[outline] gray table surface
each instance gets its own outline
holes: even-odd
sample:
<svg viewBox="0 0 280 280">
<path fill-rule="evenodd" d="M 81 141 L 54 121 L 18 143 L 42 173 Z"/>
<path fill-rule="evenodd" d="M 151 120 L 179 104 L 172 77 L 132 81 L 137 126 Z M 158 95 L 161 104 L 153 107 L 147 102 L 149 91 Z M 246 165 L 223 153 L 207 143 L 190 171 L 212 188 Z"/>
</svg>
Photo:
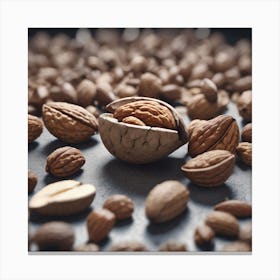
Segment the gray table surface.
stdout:
<svg viewBox="0 0 280 280">
<path fill-rule="evenodd" d="M 92 209 L 100 208 L 107 197 L 113 194 L 125 194 L 132 198 L 135 204 L 135 209 L 132 219 L 119 222 L 115 225 L 108 238 L 100 244 L 102 250 L 106 251 L 114 243 L 126 240 L 136 240 L 145 243 L 150 251 L 157 252 L 160 244 L 169 240 L 176 240 L 187 244 L 189 251 L 196 252 L 202 250 L 194 244 L 193 236 L 196 226 L 203 223 L 206 214 L 210 212 L 214 205 L 226 199 L 238 199 L 251 202 L 251 169 L 239 161 L 235 165 L 233 174 L 223 186 L 209 189 L 196 186 L 184 177 L 180 169 L 187 159 L 187 144 L 178 149 L 168 157 L 155 163 L 143 165 L 134 165 L 123 162 L 113 157 L 105 148 L 98 134 L 96 134 L 86 143 L 74 146 L 80 149 L 86 158 L 86 163 L 78 173 L 68 178 L 93 184 L 98 191 L 90 209 L 82 213 L 69 217 L 45 217 L 34 214 L 30 214 L 29 231 L 33 234 L 42 223 L 53 220 L 60 220 L 70 222 L 74 228 L 76 240 L 74 245 L 85 243 L 88 239 L 86 224 L 86 218 Z M 144 202 L 149 191 L 158 183 L 170 179 L 179 181 L 188 187 L 190 194 L 187 210 L 172 221 L 158 225 L 150 223 L 145 215 Z M 43 133 L 37 140 L 28 147 L 28 159 L 29 169 L 33 170 L 38 176 L 38 183 L 33 194 L 29 195 L 29 199 L 45 185 L 59 180 L 45 172 L 46 157 L 54 150 L 67 144 L 58 140 L 45 129 Z M 244 126 L 235 105 L 231 103 L 225 114 L 229 114 L 236 118 L 240 128 Z M 212 250 L 218 251 L 231 240 L 216 236 Z M 251 219 L 243 219 L 239 221 L 242 227 Z M 186 117 L 184 122 L 188 123 L 190 119 Z M 31 247 L 32 252 L 35 247 Z"/>
</svg>

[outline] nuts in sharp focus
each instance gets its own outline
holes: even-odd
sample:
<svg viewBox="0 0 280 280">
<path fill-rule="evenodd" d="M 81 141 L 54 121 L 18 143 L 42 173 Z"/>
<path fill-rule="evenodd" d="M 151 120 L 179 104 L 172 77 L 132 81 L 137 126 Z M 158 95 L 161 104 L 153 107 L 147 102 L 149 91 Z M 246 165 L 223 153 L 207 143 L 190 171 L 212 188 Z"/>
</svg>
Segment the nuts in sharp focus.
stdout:
<svg viewBox="0 0 280 280">
<path fill-rule="evenodd" d="M 207 215 L 205 222 L 208 226 L 212 228 L 216 234 L 231 237 L 235 237 L 238 235 L 239 231 L 239 224 L 237 219 L 232 215 L 228 213 L 220 211 L 213 211 Z"/>
<path fill-rule="evenodd" d="M 181 168 L 185 175 L 194 183 L 201 186 L 206 187 L 212 187 L 222 185 L 228 178 L 232 173 L 235 161 L 235 156 L 228 151 L 224 150 L 212 150 L 199 155 L 196 157 L 186 162 Z"/>
<path fill-rule="evenodd" d="M 146 215 L 152 222 L 159 223 L 165 222 L 170 220 L 176 217 L 182 213 L 186 208 L 189 197 L 189 193 L 188 189 L 184 185 L 177 181 L 164 181 L 153 188 L 149 193 L 146 199 L 145 204 L 145 211 Z"/>
<path fill-rule="evenodd" d="M 252 123 L 249 123 L 245 125 L 242 130 L 241 134 L 241 138 L 243 142 L 248 142 L 252 143 Z"/>
<path fill-rule="evenodd" d="M 241 227 L 239 233 L 239 237 L 238 235 L 240 241 L 246 242 L 251 245 L 252 243 L 252 224 L 250 223 L 246 224 L 245 226 Z"/>
<path fill-rule="evenodd" d="M 95 84 L 92 81 L 85 79 L 81 81 L 77 88 L 78 104 L 82 106 L 82 107 L 86 107 L 93 104 L 95 96 L 96 96 L 96 88 Z"/>
<path fill-rule="evenodd" d="M 176 241 L 172 240 L 171 240 L 163 244 L 159 247 L 159 251 L 163 251 L 161 252 L 167 251 L 165 252 L 170 251 L 174 251 L 172 252 L 181 251 L 188 251 L 187 248 L 186 244 Z"/>
<path fill-rule="evenodd" d="M 236 120 L 232 117 L 228 115 L 221 115 L 217 117 L 206 122 L 199 122 L 193 127 L 191 135 L 190 135 L 188 151 L 190 156 L 194 157 L 204 152 L 211 150 L 227 150 L 231 152 L 231 153 L 235 153 L 236 148 L 238 144 L 239 138 L 239 129 L 237 125 Z"/>
<path fill-rule="evenodd" d="M 111 246 L 110 251 L 125 251 L 129 252 L 138 251 L 148 251 L 147 247 L 143 244 L 141 242 L 135 241 L 121 241 L 121 242 L 114 244 Z"/>
<path fill-rule="evenodd" d="M 87 244 L 82 244 L 75 247 L 74 251 L 83 252 L 96 252 L 100 251 L 100 249 L 98 245 L 93 243 L 85 243 Z"/>
<path fill-rule="evenodd" d="M 83 155 L 80 150 L 77 149 L 69 146 L 65 146 L 67 147 L 58 148 L 47 157 L 46 169 L 46 173 L 47 172 L 57 177 L 64 177 L 69 176 L 77 172 L 84 164 L 85 163 L 85 159 Z"/>
<path fill-rule="evenodd" d="M 217 92 L 217 87 L 214 82 L 207 78 L 206 78 L 201 81 L 201 91 L 204 95 L 206 99 L 210 102 L 216 102 L 218 97 Z"/>
<path fill-rule="evenodd" d="M 32 197 L 29 203 L 29 209 L 40 214 L 50 216 L 64 216 L 74 214 L 82 211 L 89 207 L 93 200 L 95 196 L 96 190 L 94 186 L 89 184 L 83 184 L 79 182 L 72 180 L 65 180 L 50 184 L 43 188 Z"/>
<path fill-rule="evenodd" d="M 107 198 L 103 205 L 103 208 L 107 209 L 114 213 L 116 217 L 116 219 L 120 220 L 129 218 L 131 217 L 134 210 L 134 204 L 132 200 L 127 196 L 118 194 L 114 195 L 113 195 Z"/>
<path fill-rule="evenodd" d="M 37 139 L 41 134 L 43 131 L 43 124 L 41 120 L 38 117 L 28 114 L 28 143 L 30 143 Z"/>
<path fill-rule="evenodd" d="M 216 210 L 226 212 L 231 214 L 238 218 L 251 217 L 252 211 L 252 206 L 248 203 L 244 201 L 236 200 L 229 200 L 222 202 L 214 206 L 214 210 Z"/>
<path fill-rule="evenodd" d="M 235 241 L 225 245 L 222 249 L 221 251 L 226 252 L 249 252 L 251 251 L 251 247 L 248 243 L 241 241 Z"/>
<path fill-rule="evenodd" d="M 237 105 L 239 112 L 239 113 L 243 118 L 245 121 L 250 122 L 251 122 L 252 118 L 252 92 L 251 90 L 247 90 L 242 93 L 238 100 Z"/>
<path fill-rule="evenodd" d="M 113 227 L 115 223 L 116 218 L 114 214 L 110 211 L 106 209 L 98 209 L 93 211 L 88 215 L 87 220 L 87 228 L 88 232 L 89 240 L 93 242 L 99 242 L 107 237 L 109 233 Z"/>
<path fill-rule="evenodd" d="M 28 173 L 28 193 L 34 192 L 33 191 L 35 188 L 37 184 L 38 179 L 36 175 L 33 171 L 29 170 Z"/>
<path fill-rule="evenodd" d="M 188 134 L 184 122 L 177 111 L 168 104 L 162 101 L 154 99 L 142 97 L 131 97 L 118 100 L 108 105 L 107 109 L 110 113 L 101 114 L 99 118 L 99 129 L 102 142 L 111 154 L 124 161 L 141 164 L 156 161 L 168 155 L 188 141 Z M 138 101 L 141 101 L 140 106 Z M 118 118 L 117 120 L 114 116 Z"/>
<path fill-rule="evenodd" d="M 96 118 L 86 110 L 79 106 L 72 104 L 61 102 L 54 102 L 43 105 L 42 115 L 44 123 L 48 130 L 52 134 L 59 139 L 67 143 L 79 143 L 83 142 L 87 140 L 96 132 L 98 128 L 98 124 Z"/>
<path fill-rule="evenodd" d="M 116 109 L 114 113 L 113 117 L 117 119 L 121 122 L 124 118 L 132 116 L 140 120 L 148 126 L 165 128 L 172 129 L 176 130 L 176 122 L 172 113 L 166 106 L 162 105 L 155 101 L 148 101 L 142 100 L 144 101 L 136 101 L 131 103 L 125 104 Z"/>
<path fill-rule="evenodd" d="M 158 98 L 161 92 L 162 84 L 161 80 L 158 77 L 151 73 L 144 73 L 141 77 L 138 91 L 138 95 L 141 96 L 154 98 Z"/>
<path fill-rule="evenodd" d="M 63 251 L 67 251 L 71 250 L 75 239 L 74 232 L 70 224 L 64 222 L 60 222 L 52 221 L 54 222 L 49 222 L 42 225 L 36 232 L 33 237 L 33 241 L 38 245 L 40 251 L 50 251 L 54 250 Z"/>
<path fill-rule="evenodd" d="M 202 225 L 197 227 L 195 231 L 194 236 L 195 241 L 198 246 L 208 245 L 211 243 L 215 236 L 215 233 L 212 228 L 204 224 Z"/>
<path fill-rule="evenodd" d="M 252 143 L 246 142 L 241 142 L 237 147 L 237 153 L 238 155 L 245 164 L 249 166 L 252 166 Z"/>
</svg>

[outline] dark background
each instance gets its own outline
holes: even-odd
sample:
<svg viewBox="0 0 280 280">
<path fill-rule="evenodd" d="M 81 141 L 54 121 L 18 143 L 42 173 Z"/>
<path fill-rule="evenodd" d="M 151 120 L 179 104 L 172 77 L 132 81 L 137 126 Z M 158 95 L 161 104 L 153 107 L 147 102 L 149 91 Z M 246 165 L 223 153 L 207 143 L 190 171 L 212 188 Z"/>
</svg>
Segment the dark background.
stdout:
<svg viewBox="0 0 280 280">
<path fill-rule="evenodd" d="M 251 40 L 251 28 L 209 28 L 211 32 L 218 32 L 222 33 L 225 37 L 228 43 L 233 44 L 237 41 L 243 38 L 245 38 Z M 68 36 L 73 37 L 75 36 L 77 31 L 80 28 L 29 28 L 28 31 L 28 36 L 31 37 L 35 34 L 40 31 L 44 31 L 50 34 L 51 35 L 55 35 L 61 33 L 67 34 Z M 93 35 L 94 34 L 96 30 L 96 28 L 90 28 L 90 29 Z M 178 28 L 173 28 L 171 29 L 175 32 L 177 32 L 181 30 Z M 117 28 L 120 32 L 124 30 L 124 28 Z M 160 30 L 157 28 L 150 28 L 153 30 Z M 143 29 L 145 28 L 141 28 L 139 29 Z"/>
</svg>

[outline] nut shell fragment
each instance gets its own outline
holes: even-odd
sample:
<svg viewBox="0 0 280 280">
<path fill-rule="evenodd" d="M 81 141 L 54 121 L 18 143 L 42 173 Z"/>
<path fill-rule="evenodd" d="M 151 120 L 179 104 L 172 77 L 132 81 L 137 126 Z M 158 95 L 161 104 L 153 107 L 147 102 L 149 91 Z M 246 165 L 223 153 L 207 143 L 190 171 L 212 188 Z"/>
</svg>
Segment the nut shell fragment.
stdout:
<svg viewBox="0 0 280 280">
<path fill-rule="evenodd" d="M 96 188 L 92 185 L 88 184 L 83 184 L 77 181 L 71 180 L 65 180 L 50 184 L 43 188 L 32 197 L 29 203 L 29 209 L 42 215 L 53 216 L 64 216 L 74 214 L 82 211 L 89 207 L 93 200 L 96 192 Z"/>
</svg>

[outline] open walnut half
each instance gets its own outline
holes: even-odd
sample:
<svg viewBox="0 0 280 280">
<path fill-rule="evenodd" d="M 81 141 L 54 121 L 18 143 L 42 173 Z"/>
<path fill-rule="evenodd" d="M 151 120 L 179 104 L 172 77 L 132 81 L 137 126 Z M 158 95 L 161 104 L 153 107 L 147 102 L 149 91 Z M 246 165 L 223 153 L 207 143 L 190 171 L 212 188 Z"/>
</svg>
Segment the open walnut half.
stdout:
<svg viewBox="0 0 280 280">
<path fill-rule="evenodd" d="M 105 113 L 99 116 L 100 134 L 101 138 L 105 146 L 111 154 L 124 161 L 142 164 L 156 161 L 168 155 L 184 144 L 188 142 L 188 137 L 187 130 L 182 119 L 174 108 L 168 104 L 162 101 L 156 99 L 144 97 L 128 97 L 110 103 L 106 108 L 110 113 Z"/>
</svg>

